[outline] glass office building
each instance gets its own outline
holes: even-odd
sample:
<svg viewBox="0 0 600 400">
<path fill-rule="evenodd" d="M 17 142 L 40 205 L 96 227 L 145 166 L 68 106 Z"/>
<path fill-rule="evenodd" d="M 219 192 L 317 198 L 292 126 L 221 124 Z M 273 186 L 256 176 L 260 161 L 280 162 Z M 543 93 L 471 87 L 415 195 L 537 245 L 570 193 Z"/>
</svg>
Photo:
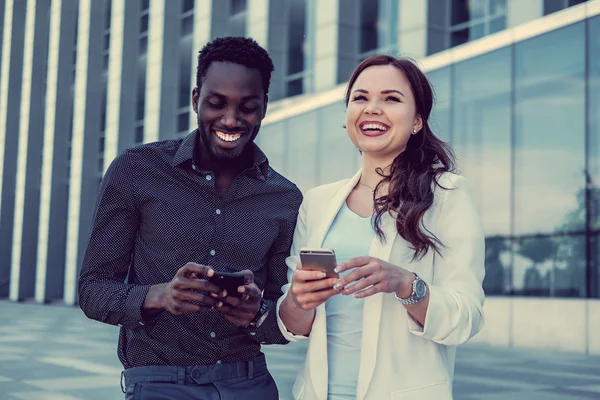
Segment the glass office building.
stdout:
<svg viewBox="0 0 600 400">
<path fill-rule="evenodd" d="M 353 175 L 361 158 L 344 133 L 344 88 L 353 68 L 365 57 L 379 52 L 416 58 L 432 82 L 438 99 L 430 122 L 435 132 L 455 148 L 459 167 L 476 191 L 486 231 L 486 286 L 489 333 L 480 335 L 485 342 L 510 345 L 539 345 L 533 337 L 506 330 L 525 322 L 539 324 L 540 309 L 565 318 L 563 323 L 583 327 L 584 336 L 547 342 L 571 350 L 600 353 L 600 341 L 589 334 L 600 329 L 590 316 L 600 311 L 600 229 L 600 0 L 53 0 L 0 0 L 0 177 L 0 298 L 76 304 L 76 283 L 98 187 L 104 171 L 119 152 L 137 144 L 184 136 L 196 125 L 189 95 L 195 84 L 196 52 L 211 38 L 227 35 L 250 35 L 269 51 L 277 68 L 272 77 L 269 111 L 257 140 L 275 168 L 304 190 Z"/>
</svg>

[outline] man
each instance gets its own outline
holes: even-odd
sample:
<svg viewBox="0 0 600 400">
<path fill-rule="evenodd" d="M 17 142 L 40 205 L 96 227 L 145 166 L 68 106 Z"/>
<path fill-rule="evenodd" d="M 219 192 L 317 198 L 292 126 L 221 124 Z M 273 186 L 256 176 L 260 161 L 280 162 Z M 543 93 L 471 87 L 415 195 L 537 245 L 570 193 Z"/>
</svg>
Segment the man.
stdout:
<svg viewBox="0 0 600 400">
<path fill-rule="evenodd" d="M 267 370 L 260 343 L 286 343 L 277 326 L 274 304 L 287 280 L 285 259 L 289 252 L 298 209 L 303 197 L 297 187 L 272 169 L 265 156 L 253 142 L 266 112 L 269 86 L 273 65 L 268 53 L 250 38 L 217 38 L 206 45 L 198 54 L 197 87 L 192 90 L 193 109 L 198 114 L 198 129 L 182 140 L 171 140 L 143 145 L 126 151 L 113 161 L 102 182 L 79 282 L 80 306 L 89 318 L 120 326 L 118 356 L 124 367 L 126 398 L 136 398 L 187 399 L 278 398 L 277 387 Z M 239 298 L 206 280 L 217 272 L 240 272 L 244 273 L 245 285 L 238 287 Z"/>
</svg>

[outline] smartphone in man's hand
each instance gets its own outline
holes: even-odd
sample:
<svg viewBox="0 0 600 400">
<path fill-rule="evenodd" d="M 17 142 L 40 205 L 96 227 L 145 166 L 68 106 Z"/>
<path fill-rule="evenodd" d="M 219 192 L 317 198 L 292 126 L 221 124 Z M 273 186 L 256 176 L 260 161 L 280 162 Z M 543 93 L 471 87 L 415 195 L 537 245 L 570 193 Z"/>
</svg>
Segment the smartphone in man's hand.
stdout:
<svg viewBox="0 0 600 400">
<path fill-rule="evenodd" d="M 228 296 L 241 297 L 244 295 L 238 292 L 238 286 L 245 286 L 245 275 L 240 272 L 235 272 L 231 273 L 214 271 L 214 275 L 210 277 L 206 277 L 207 280 L 221 288 L 226 290 Z"/>
</svg>

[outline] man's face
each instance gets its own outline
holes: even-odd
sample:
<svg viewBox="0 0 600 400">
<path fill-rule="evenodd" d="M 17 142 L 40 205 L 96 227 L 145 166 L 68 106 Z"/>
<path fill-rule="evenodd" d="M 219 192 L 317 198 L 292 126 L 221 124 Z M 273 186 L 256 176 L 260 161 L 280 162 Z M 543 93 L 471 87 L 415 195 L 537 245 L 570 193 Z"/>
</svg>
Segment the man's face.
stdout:
<svg viewBox="0 0 600 400">
<path fill-rule="evenodd" d="M 231 160 L 240 156 L 247 145 L 253 141 L 257 134 L 262 120 L 266 113 L 266 103 L 267 99 L 262 86 L 262 78 L 260 72 L 256 69 L 251 69 L 241 65 L 227 62 L 213 62 L 208 69 L 204 78 L 200 89 L 194 87 L 193 94 L 193 107 L 198 117 L 198 127 L 200 135 L 200 145 L 216 160 Z"/>
</svg>

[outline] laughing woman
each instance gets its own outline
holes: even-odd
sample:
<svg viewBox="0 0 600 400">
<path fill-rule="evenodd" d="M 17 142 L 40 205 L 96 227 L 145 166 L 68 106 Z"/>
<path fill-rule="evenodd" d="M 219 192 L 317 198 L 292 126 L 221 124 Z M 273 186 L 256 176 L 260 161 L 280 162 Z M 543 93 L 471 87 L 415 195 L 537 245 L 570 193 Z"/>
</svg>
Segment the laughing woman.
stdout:
<svg viewBox="0 0 600 400">
<path fill-rule="evenodd" d="M 433 103 L 432 89 L 423 72 L 409 60 L 380 55 L 366 58 L 352 74 L 346 95 L 346 128 L 350 139 L 362 154 L 362 168 L 353 178 L 315 188 L 307 192 L 299 214 L 291 255 L 288 259 L 290 280 L 278 305 L 279 327 L 290 342 L 309 338 L 307 357 L 293 387 L 294 399 L 396 399 L 451 400 L 456 346 L 466 342 L 483 327 L 484 233 L 472 192 L 464 178 L 453 173 L 453 154 L 431 130 L 428 121 Z M 337 255 L 339 278 L 325 278 L 321 272 L 303 270 L 297 254 L 302 247 L 325 247 L 334 249 Z"/>
</svg>

